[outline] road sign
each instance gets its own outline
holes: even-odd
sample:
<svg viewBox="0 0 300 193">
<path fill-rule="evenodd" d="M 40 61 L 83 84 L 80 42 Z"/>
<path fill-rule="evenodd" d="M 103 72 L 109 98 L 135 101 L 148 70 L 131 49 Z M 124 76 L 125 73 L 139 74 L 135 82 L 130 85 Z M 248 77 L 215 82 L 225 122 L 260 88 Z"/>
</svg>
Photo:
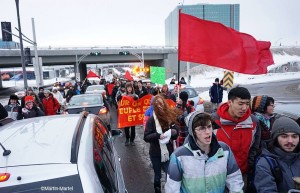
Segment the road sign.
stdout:
<svg viewBox="0 0 300 193">
<path fill-rule="evenodd" d="M 234 72 L 230 71 L 225 71 L 224 73 L 223 82 L 223 86 L 227 88 L 231 88 L 233 86 L 234 78 Z"/>
</svg>

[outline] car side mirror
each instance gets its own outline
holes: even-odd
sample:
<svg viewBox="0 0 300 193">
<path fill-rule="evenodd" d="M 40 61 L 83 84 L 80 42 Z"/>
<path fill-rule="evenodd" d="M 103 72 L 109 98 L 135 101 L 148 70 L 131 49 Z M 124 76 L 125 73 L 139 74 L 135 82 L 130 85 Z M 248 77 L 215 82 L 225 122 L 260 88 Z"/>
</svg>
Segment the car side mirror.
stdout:
<svg viewBox="0 0 300 193">
<path fill-rule="evenodd" d="M 115 129 L 111 130 L 111 135 L 114 137 L 120 137 L 124 134 L 123 133 L 120 129 Z"/>
</svg>

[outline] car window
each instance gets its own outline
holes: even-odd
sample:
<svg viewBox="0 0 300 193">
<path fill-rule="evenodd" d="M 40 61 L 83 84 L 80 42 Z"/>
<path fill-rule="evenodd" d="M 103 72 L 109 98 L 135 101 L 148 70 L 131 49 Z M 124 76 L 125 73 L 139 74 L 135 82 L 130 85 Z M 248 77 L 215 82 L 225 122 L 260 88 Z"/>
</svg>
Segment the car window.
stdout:
<svg viewBox="0 0 300 193">
<path fill-rule="evenodd" d="M 73 96 L 70 100 L 69 103 L 70 106 L 80 106 L 97 105 L 103 105 L 103 99 L 101 95 L 81 95 L 77 96 Z"/>
<path fill-rule="evenodd" d="M 110 193 L 117 192 L 117 179 L 114 177 L 116 176 L 115 171 L 116 173 L 114 166 L 115 166 L 113 149 L 112 147 L 112 143 L 110 139 L 110 133 L 104 123 L 99 118 L 95 118 L 95 121 L 93 130 L 93 134 L 94 138 L 93 140 L 94 156 L 93 154 L 94 160 L 94 164 L 96 172 L 103 189 L 105 193 Z"/>
<path fill-rule="evenodd" d="M 193 98 L 198 96 L 198 95 L 195 89 L 193 88 L 183 88 L 185 89 L 180 89 L 180 92 L 184 92 L 183 91 L 187 92 L 188 96 L 188 98 Z M 175 89 L 170 89 L 170 92 L 173 93 L 173 90 Z"/>
<path fill-rule="evenodd" d="M 95 86 L 91 86 L 87 87 L 86 91 L 90 91 L 99 90 L 105 90 L 104 85 L 99 85 Z"/>
</svg>

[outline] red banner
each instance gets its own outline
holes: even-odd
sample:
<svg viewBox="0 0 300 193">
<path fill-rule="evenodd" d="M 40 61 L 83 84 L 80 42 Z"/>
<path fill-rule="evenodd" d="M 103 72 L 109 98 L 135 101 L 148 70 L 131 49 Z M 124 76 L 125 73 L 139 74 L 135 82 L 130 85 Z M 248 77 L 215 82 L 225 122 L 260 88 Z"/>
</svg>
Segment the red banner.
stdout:
<svg viewBox="0 0 300 193">
<path fill-rule="evenodd" d="M 152 96 L 153 95 L 149 94 L 137 100 L 135 100 L 131 97 L 127 96 L 123 96 L 121 100 L 118 105 L 118 128 L 122 128 L 132 126 L 138 125 L 142 125 L 145 111 L 150 107 L 150 103 Z"/>
</svg>

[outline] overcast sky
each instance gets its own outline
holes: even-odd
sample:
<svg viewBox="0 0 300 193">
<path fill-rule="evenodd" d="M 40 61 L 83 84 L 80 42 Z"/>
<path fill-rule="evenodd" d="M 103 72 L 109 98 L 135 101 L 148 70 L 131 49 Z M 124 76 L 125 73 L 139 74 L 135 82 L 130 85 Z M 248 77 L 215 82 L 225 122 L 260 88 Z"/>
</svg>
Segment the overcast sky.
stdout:
<svg viewBox="0 0 300 193">
<path fill-rule="evenodd" d="M 39 47 L 46 47 L 50 46 L 54 47 L 79 46 L 131 46 L 136 45 L 161 46 L 165 44 L 165 37 L 164 22 L 170 12 L 174 10 L 177 5 L 183 2 L 178 0 L 20 0 L 20 10 L 22 33 L 32 39 L 32 31 L 31 18 L 35 19 L 37 42 Z M 240 31 L 252 35 L 258 40 L 262 40 L 271 41 L 273 46 L 278 46 L 280 43 L 284 45 L 300 45 L 300 27 L 299 20 L 300 0 L 197 0 L 185 0 L 183 4 L 210 3 L 240 3 Z M 13 28 L 17 27 L 16 6 L 14 0 L 0 0 L 0 21 L 8 21 L 12 23 L 13 34 L 18 32 Z M 18 38 L 13 37 L 14 41 L 18 41 Z M 28 43 L 24 43 L 26 47 Z"/>
</svg>

